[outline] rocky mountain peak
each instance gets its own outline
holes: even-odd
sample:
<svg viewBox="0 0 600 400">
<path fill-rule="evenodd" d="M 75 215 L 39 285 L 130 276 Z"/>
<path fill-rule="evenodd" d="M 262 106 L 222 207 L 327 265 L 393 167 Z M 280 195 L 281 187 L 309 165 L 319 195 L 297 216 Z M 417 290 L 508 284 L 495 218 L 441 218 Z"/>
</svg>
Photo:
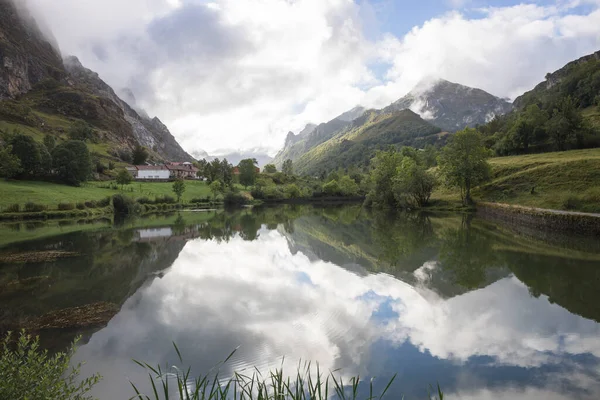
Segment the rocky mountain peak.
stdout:
<svg viewBox="0 0 600 400">
<path fill-rule="evenodd" d="M 18 7 L 10 0 L 0 0 L 0 99 L 12 98 L 28 92 L 36 84 L 46 79 L 61 80 L 64 76 L 64 70 L 60 54 L 52 39 L 44 35 L 35 21 L 29 14 L 23 4 L 17 3 Z"/>
<path fill-rule="evenodd" d="M 507 101 L 492 95 L 480 89 L 470 87 L 441 79 L 428 79 L 418 83 L 413 90 L 403 97 L 384 109 L 385 112 L 404 109 L 409 109 L 417 113 L 424 119 L 446 131 L 453 132 L 488 122 L 496 115 L 502 115 L 512 110 L 512 105 Z"/>
</svg>

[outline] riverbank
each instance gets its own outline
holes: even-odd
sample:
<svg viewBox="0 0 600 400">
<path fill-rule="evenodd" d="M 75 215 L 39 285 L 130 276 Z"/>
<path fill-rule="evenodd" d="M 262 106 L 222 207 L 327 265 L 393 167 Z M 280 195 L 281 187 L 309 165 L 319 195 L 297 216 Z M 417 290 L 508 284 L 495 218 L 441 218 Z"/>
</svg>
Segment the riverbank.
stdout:
<svg viewBox="0 0 600 400">
<path fill-rule="evenodd" d="M 588 213 L 564 211 L 521 206 L 499 203 L 479 202 L 477 205 L 477 213 L 488 219 L 498 219 L 506 222 L 540 230 L 545 230 L 558 231 L 589 235 L 600 235 L 600 214 L 596 213 Z"/>
</svg>

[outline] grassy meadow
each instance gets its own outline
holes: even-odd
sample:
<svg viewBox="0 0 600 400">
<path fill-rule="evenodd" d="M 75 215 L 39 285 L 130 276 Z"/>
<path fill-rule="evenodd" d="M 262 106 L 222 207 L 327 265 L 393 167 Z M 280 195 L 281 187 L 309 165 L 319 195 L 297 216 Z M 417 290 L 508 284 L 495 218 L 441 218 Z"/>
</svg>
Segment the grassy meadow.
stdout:
<svg viewBox="0 0 600 400">
<path fill-rule="evenodd" d="M 17 203 L 22 205 L 28 202 L 45 205 L 52 209 L 56 209 L 59 203 L 74 203 L 92 200 L 99 200 L 115 194 L 122 194 L 135 199 L 145 197 L 152 199 L 157 196 L 163 196 L 168 195 L 174 197 L 171 182 L 134 182 L 130 185 L 126 185 L 123 190 L 119 186 L 116 190 L 111 187 L 111 182 L 88 182 L 79 187 L 75 187 L 45 182 L 31 181 L 10 181 L 0 180 L 0 210 Z M 207 184 L 200 181 L 186 181 L 186 189 L 182 197 L 182 202 L 189 202 L 194 198 L 212 196 Z"/>
<path fill-rule="evenodd" d="M 489 160 L 492 168 L 492 180 L 479 188 L 474 189 L 473 194 L 475 201 L 486 201 L 542 208 L 596 213 L 600 212 L 600 149 L 585 149 L 568 151 L 493 158 Z M 432 196 L 433 205 L 452 205 L 460 202 L 460 195 L 456 190 L 439 187 Z"/>
</svg>

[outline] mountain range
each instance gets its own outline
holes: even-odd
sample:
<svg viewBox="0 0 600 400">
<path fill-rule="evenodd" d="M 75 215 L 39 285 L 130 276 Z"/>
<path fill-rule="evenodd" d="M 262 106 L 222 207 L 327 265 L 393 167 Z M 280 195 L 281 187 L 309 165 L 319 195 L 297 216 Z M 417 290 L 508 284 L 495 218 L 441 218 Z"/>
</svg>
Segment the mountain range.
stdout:
<svg viewBox="0 0 600 400">
<path fill-rule="evenodd" d="M 440 144 L 444 142 L 447 134 L 488 122 L 497 115 L 501 115 L 511 111 L 513 106 L 508 102 L 481 90 L 442 80 L 420 82 L 409 94 L 380 110 L 368 110 L 360 106 L 355 107 L 330 121 L 319 125 L 308 124 L 297 136 L 291 132 L 287 135 L 284 147 L 275 157 L 274 162 L 279 168 L 287 158 L 294 161 L 296 172 L 312 174 L 340 167 L 345 168 L 352 166 L 363 167 L 367 165 L 375 152 L 390 145 L 423 147 L 428 144 Z"/>
<path fill-rule="evenodd" d="M 127 153 L 138 144 L 149 148 L 151 160 L 192 161 L 193 157 L 183 150 L 165 125 L 157 117 L 151 118 L 142 110 L 137 109 L 132 94 L 126 102 L 94 72 L 86 68 L 74 56 L 63 59 L 53 40 L 43 33 L 24 7 L 17 7 L 11 0 L 0 0 L 0 65 L 4 67 L 0 71 L 0 129 L 18 129 L 40 140 L 46 135 L 51 135 L 60 140 L 65 138 L 69 127 L 79 120 L 85 121 L 95 129 L 99 139 L 92 149 L 97 158 L 118 160 L 119 155 Z"/>
</svg>

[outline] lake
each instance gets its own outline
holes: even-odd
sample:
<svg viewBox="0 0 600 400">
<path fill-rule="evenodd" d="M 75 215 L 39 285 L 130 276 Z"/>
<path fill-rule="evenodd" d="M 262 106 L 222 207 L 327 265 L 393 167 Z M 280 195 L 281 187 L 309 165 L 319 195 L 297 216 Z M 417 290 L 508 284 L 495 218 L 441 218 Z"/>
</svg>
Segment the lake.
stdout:
<svg viewBox="0 0 600 400">
<path fill-rule="evenodd" d="M 101 399 L 126 399 L 133 395 L 129 379 L 148 391 L 146 372 L 131 360 L 141 360 L 153 365 L 181 365 L 172 343 L 179 347 L 185 365 L 202 374 L 237 350 L 230 360 L 220 368 L 222 377 L 255 368 L 263 373 L 282 366 L 293 375 L 300 360 L 310 361 L 347 379 L 355 374 L 381 388 L 394 374 L 398 374 L 387 398 L 425 399 L 429 387 L 439 384 L 449 399 L 599 399 L 600 391 L 600 240 L 539 232 L 505 226 L 467 214 L 399 214 L 371 213 L 358 206 L 323 207 L 283 206 L 231 211 L 184 212 L 128 221 L 17 223 L 0 225 L 0 331 L 22 326 L 40 334 L 45 347 L 62 350 L 77 335 L 84 336 L 74 361 L 84 361 L 83 374 L 98 372 L 104 377 L 93 393 Z"/>
</svg>

